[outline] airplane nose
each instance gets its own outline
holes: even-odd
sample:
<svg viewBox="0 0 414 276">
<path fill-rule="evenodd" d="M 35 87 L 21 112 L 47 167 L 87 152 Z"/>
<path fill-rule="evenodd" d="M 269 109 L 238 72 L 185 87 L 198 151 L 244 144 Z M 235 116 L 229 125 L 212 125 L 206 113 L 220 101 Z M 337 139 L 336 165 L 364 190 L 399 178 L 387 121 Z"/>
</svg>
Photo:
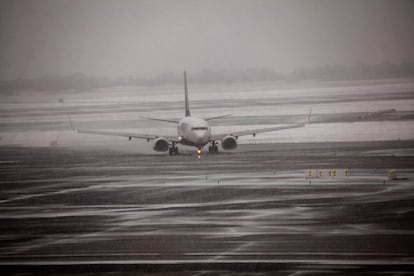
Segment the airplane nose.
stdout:
<svg viewBox="0 0 414 276">
<path fill-rule="evenodd" d="M 207 132 L 205 131 L 198 131 L 194 134 L 196 135 L 196 140 L 198 144 L 202 144 L 206 143 L 208 139 L 207 134 Z"/>
</svg>

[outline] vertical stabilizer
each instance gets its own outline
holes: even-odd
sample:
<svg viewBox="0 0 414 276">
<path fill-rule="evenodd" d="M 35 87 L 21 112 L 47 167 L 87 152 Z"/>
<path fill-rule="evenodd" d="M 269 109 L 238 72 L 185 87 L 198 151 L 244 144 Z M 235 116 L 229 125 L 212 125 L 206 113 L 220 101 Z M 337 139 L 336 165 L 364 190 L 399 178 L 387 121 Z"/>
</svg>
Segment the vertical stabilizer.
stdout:
<svg viewBox="0 0 414 276">
<path fill-rule="evenodd" d="M 185 115 L 186 117 L 190 117 L 191 116 L 190 113 L 189 101 L 188 99 L 187 82 L 186 71 L 184 71 L 184 80 L 185 96 Z"/>
</svg>

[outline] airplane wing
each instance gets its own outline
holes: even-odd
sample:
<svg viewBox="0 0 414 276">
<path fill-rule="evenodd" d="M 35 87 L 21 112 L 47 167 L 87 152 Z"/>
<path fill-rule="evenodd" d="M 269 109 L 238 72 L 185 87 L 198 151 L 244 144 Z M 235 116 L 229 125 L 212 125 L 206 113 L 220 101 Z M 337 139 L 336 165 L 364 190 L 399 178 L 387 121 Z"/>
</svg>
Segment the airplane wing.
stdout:
<svg viewBox="0 0 414 276">
<path fill-rule="evenodd" d="M 156 138 L 162 137 L 170 142 L 180 143 L 179 142 L 179 140 L 177 136 L 166 136 L 149 134 L 131 133 L 120 132 L 102 131 L 89 130 L 75 129 L 72 122 L 70 115 L 67 115 L 70 125 L 71 129 L 75 132 L 85 134 L 102 135 L 107 136 L 111 136 L 126 137 L 130 140 L 133 138 L 140 139 L 144 139 L 148 141 L 158 139 Z"/>
<path fill-rule="evenodd" d="M 174 142 L 178 143 L 179 141 L 177 136 L 166 136 L 147 134 L 132 133 L 116 132 L 99 131 L 89 130 L 80 130 L 76 129 L 75 131 L 78 133 L 89 134 L 98 135 L 113 136 L 126 137 L 130 140 L 133 138 L 139 139 L 154 140 L 160 137 L 162 137 L 170 142 Z"/>
<path fill-rule="evenodd" d="M 258 133 L 262 133 L 276 131 L 288 129 L 298 128 L 303 127 L 307 124 L 304 123 L 300 123 L 302 124 L 298 124 L 283 126 L 274 127 L 258 129 L 241 131 L 235 132 L 229 132 L 221 134 L 218 134 L 212 135 L 211 140 L 215 141 L 217 140 L 221 140 L 226 136 L 230 135 L 236 137 L 248 135 L 252 135 L 254 136 Z"/>
</svg>

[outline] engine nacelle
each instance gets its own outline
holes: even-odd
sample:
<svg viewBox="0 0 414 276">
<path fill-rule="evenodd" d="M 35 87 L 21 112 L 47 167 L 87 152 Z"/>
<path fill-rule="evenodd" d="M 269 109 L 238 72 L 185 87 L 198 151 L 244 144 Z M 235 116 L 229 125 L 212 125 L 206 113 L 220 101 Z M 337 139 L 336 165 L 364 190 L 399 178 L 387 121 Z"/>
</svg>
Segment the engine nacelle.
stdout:
<svg viewBox="0 0 414 276">
<path fill-rule="evenodd" d="M 161 137 L 160 137 L 156 139 L 155 138 L 153 148 L 155 151 L 164 152 L 168 150 L 170 145 L 169 146 L 169 142 L 165 139 Z"/>
<path fill-rule="evenodd" d="M 224 137 L 221 144 L 222 144 L 222 148 L 225 150 L 232 150 L 237 148 L 237 139 L 233 136 L 232 136 L 229 135 Z"/>
</svg>

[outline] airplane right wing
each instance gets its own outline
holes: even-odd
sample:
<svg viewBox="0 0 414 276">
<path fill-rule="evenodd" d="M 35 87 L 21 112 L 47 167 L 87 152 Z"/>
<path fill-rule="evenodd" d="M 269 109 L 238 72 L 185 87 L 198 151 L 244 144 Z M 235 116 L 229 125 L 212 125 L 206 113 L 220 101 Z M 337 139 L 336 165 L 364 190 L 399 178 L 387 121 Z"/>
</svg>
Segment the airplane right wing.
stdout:
<svg viewBox="0 0 414 276">
<path fill-rule="evenodd" d="M 277 131 L 288 129 L 298 128 L 306 126 L 305 122 L 304 123 L 296 124 L 284 126 L 265 128 L 259 129 L 249 130 L 234 132 L 229 132 L 220 134 L 216 134 L 211 137 L 211 141 L 221 140 L 226 136 L 230 135 L 236 137 L 248 135 L 252 135 L 254 136 L 258 133 Z M 378 117 L 385 114 L 397 112 L 395 109 L 387 109 L 385 110 L 381 110 L 373 112 L 365 112 L 358 115 L 357 118 L 355 115 L 354 122 L 362 119 L 368 119 Z M 309 114 L 307 120 L 307 124 L 310 124 L 311 122 L 312 109 L 310 109 Z M 311 123 L 316 123 L 324 122 L 323 120 L 319 120 L 316 122 Z M 342 120 L 345 121 L 350 120 L 347 116 L 346 120 Z M 337 119 L 335 122 L 340 122 L 342 121 Z M 330 122 L 332 121 L 327 121 Z"/>
</svg>

